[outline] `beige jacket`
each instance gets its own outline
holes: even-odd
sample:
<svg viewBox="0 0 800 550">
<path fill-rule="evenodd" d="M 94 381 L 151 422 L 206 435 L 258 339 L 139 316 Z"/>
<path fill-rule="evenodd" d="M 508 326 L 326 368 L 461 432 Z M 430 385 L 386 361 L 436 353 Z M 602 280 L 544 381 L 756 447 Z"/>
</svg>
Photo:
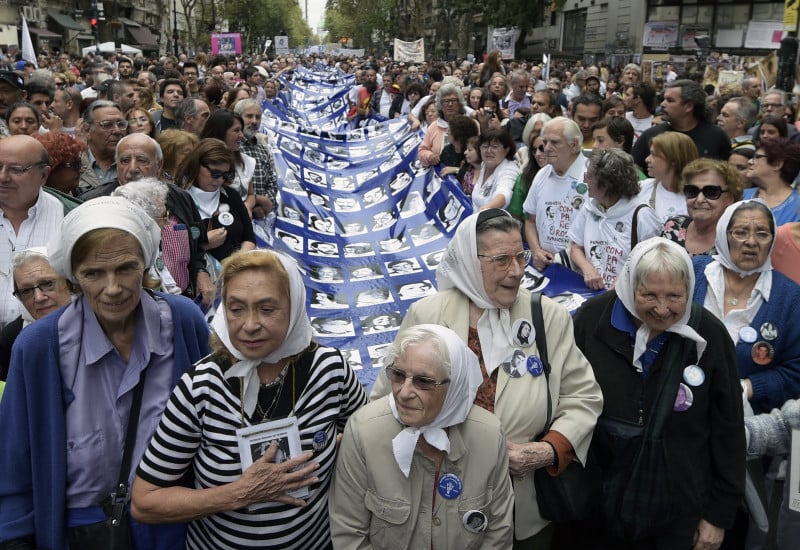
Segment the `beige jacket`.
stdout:
<svg viewBox="0 0 800 550">
<path fill-rule="evenodd" d="M 404 427 L 392 416 L 387 396 L 360 409 L 348 421 L 340 448 L 329 496 L 332 541 L 335 550 L 378 549 L 431 549 L 483 549 L 510 549 L 513 543 L 512 518 L 514 497 L 508 470 L 508 459 L 505 438 L 497 417 L 474 405 L 465 422 L 448 430 L 451 447 L 441 466 L 440 476 L 452 472 L 462 481 L 462 491 L 458 497 L 448 501 L 437 492 L 434 506 L 435 476 L 434 463 L 416 448 L 408 480 L 404 476 L 393 457 L 392 440 Z M 462 521 L 466 513 L 479 509 L 489 519 L 485 531 L 477 533 L 469 532 Z"/>
<path fill-rule="evenodd" d="M 548 354 L 552 369 L 550 379 L 553 402 L 553 429 L 568 439 L 580 461 L 585 461 L 594 427 L 602 408 L 602 395 L 590 365 L 575 343 L 571 316 L 563 307 L 544 296 L 542 302 L 544 324 L 547 329 Z M 534 377 L 528 374 L 518 378 L 510 378 L 501 367 L 498 371 L 494 413 L 499 417 L 507 438 L 517 444 L 530 441 L 544 430 L 547 410 L 547 399 L 545 375 Z M 423 323 L 434 323 L 452 328 L 466 343 L 469 330 L 469 299 L 457 289 L 450 289 L 418 301 L 409 308 L 400 329 Z M 520 540 L 533 536 L 549 523 L 540 516 L 536 500 L 532 475 L 514 479 L 515 501 L 515 537 Z M 511 323 L 521 318 L 531 320 L 529 291 L 521 289 L 517 301 L 511 309 Z M 377 378 L 369 398 L 373 399 L 389 393 L 390 385 L 384 375 Z M 532 335 L 532 344 L 524 349 L 526 355 L 539 355 Z"/>
</svg>

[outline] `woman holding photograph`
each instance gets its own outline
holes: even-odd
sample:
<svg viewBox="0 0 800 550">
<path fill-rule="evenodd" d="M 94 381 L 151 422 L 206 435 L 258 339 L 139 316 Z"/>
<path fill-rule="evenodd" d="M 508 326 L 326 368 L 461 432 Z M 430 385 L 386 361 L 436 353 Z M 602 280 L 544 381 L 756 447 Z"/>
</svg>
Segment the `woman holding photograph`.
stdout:
<svg viewBox="0 0 800 550">
<path fill-rule="evenodd" d="M 292 259 L 272 251 L 258 250 L 236 253 L 224 262 L 222 273 L 222 301 L 211 324 L 216 334 L 212 342 L 213 353 L 181 378 L 140 465 L 133 491 L 133 516 L 143 523 L 189 522 L 186 548 L 329 548 L 330 541 L 328 518 L 328 491 L 336 454 L 336 440 L 350 415 L 367 401 L 364 390 L 338 350 L 319 345 L 311 340 L 312 330 L 305 310 L 306 292 L 299 270 Z M 252 466 L 243 468 L 239 443 L 250 449 L 255 442 L 237 434 L 237 430 L 276 420 L 296 421 L 302 454 L 277 464 L 278 443 L 273 441 L 264 456 L 254 458 Z M 195 479 L 192 488 L 181 486 L 181 478 L 191 470 Z M 309 488 L 303 501 L 288 494 L 300 488 Z"/>
</svg>

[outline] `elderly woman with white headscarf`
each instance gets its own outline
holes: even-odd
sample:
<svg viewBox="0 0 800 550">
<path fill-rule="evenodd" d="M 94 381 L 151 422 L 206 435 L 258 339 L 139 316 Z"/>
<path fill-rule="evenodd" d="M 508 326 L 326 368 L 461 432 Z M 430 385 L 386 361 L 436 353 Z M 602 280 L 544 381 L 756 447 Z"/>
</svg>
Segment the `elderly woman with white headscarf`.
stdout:
<svg viewBox="0 0 800 550">
<path fill-rule="evenodd" d="M 20 333 L 12 352 L 12 367 L 0 412 L 4 440 L 0 455 L 0 504 L 0 543 L 55 549 L 99 547 L 85 538 L 94 527 L 105 523 L 110 514 L 127 513 L 127 492 L 118 490 L 120 481 L 127 486 L 177 380 L 195 362 L 208 352 L 208 328 L 202 315 L 190 299 L 149 292 L 141 287 L 144 274 L 156 258 L 161 234 L 156 224 L 140 209 L 122 197 L 101 197 L 78 206 L 63 219 L 59 233 L 48 245 L 49 259 L 54 271 L 80 288 L 81 298 L 35 322 Z M 182 546 L 185 529 L 181 524 L 155 528 L 133 524 L 133 539 L 139 547 L 166 549 Z M 138 422 L 130 428 L 134 438 L 127 434 L 134 394 L 142 396 Z M 131 470 L 123 469 L 123 448 L 129 443 Z M 117 494 L 113 503 L 126 505 L 123 510 L 112 506 L 111 493 Z"/>
<path fill-rule="evenodd" d="M 222 264 L 222 301 L 213 319 L 213 351 L 179 381 L 139 467 L 133 491 L 133 516 L 143 522 L 162 523 L 189 521 L 186 548 L 328 548 L 330 541 L 328 514 L 328 490 L 336 453 L 336 441 L 350 415 L 366 402 L 366 394 L 339 351 L 311 341 L 312 328 L 305 310 L 306 294 L 303 279 L 295 262 L 288 257 L 265 249 L 234 253 Z M 180 482 L 186 472 L 194 472 L 194 484 L 187 488 Z"/>
<path fill-rule="evenodd" d="M 495 413 L 501 422 L 509 453 L 509 468 L 514 484 L 515 499 L 514 512 L 515 548 L 547 548 L 554 529 L 538 510 L 532 473 L 545 467 L 550 475 L 560 475 L 574 459 L 584 463 L 595 423 L 602 407 L 602 396 L 590 366 L 575 344 L 570 316 L 564 308 L 545 297 L 540 301 L 551 372 L 548 386 L 533 327 L 530 293 L 520 286 L 525 267 L 530 262 L 530 252 L 522 247 L 521 223 L 502 209 L 489 209 L 469 216 L 459 225 L 437 270 L 439 293 L 415 302 L 408 311 L 400 329 L 423 323 L 433 323 L 451 328 L 478 357 L 483 380 L 474 399 L 476 405 Z M 511 376 L 515 353 L 524 352 L 526 369 L 522 376 Z M 388 379 L 379 376 L 372 391 L 373 399 L 391 391 Z M 551 430 L 539 441 L 534 440 L 544 431 L 547 420 L 548 388 L 551 394 L 553 405 Z"/>
<path fill-rule="evenodd" d="M 713 315 L 690 301 L 695 286 L 691 260 L 684 248 L 666 239 L 655 238 L 639 243 L 632 251 L 613 289 L 586 302 L 575 314 L 575 340 L 591 363 L 604 396 L 604 407 L 593 437 L 589 456 L 602 471 L 602 492 L 593 521 L 572 533 L 586 538 L 572 543 L 573 547 L 716 549 L 723 542 L 724 530 L 731 527 L 744 494 L 744 438 L 742 405 L 733 348 L 723 325 Z"/>
<path fill-rule="evenodd" d="M 742 388 L 755 413 L 765 413 L 800 395 L 800 325 L 797 321 L 797 313 L 800 309 L 800 286 L 772 268 L 770 257 L 775 240 L 775 220 L 772 212 L 766 204 L 757 199 L 734 203 L 725 210 L 717 224 L 715 247 L 718 253 L 713 256 L 696 257 L 694 261 L 697 284 L 694 294 L 694 301 L 702 305 L 723 321 L 734 344 Z"/>
<path fill-rule="evenodd" d="M 476 356 L 452 329 L 428 324 L 409 328 L 399 333 L 384 361 L 384 372 L 391 385 L 391 393 L 356 412 L 348 422 L 342 442 L 331 491 L 330 513 L 334 549 L 454 548 L 509 549 L 513 540 L 513 493 L 508 472 L 508 457 L 504 435 L 497 417 L 472 404 L 482 378 Z"/>
</svg>

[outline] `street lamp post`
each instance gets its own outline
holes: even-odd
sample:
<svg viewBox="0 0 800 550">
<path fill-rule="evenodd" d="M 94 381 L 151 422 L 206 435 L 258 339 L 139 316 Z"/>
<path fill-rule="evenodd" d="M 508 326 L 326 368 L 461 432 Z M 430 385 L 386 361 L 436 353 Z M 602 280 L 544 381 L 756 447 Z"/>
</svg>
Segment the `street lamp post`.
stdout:
<svg viewBox="0 0 800 550">
<path fill-rule="evenodd" d="M 176 57 L 178 56 L 178 40 L 177 17 L 177 9 L 176 0 L 173 0 L 173 48 L 174 48 L 173 52 Z"/>
</svg>

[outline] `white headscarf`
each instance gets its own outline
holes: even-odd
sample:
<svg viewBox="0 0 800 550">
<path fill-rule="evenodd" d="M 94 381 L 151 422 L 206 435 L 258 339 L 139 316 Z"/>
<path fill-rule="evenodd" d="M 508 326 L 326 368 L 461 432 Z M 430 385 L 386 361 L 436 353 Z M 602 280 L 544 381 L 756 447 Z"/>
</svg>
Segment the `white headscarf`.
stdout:
<svg viewBox="0 0 800 550">
<path fill-rule="evenodd" d="M 727 231 L 733 217 L 740 208 L 749 203 L 757 203 L 763 205 L 765 209 L 759 209 L 759 211 L 765 211 L 772 222 L 773 228 L 777 229 L 773 213 L 765 203 L 759 199 L 753 199 L 749 200 L 743 200 L 729 205 L 723 213 L 716 226 L 716 235 L 715 246 L 718 254 L 712 255 L 713 259 L 729 270 L 737 274 L 742 278 L 756 273 L 772 271 L 771 255 L 775 242 L 775 230 L 773 230 L 773 237 L 769 252 L 766 257 L 766 261 L 760 266 L 753 270 L 745 271 L 738 267 L 731 258 Z"/>
<path fill-rule="evenodd" d="M 210 326 L 226 348 L 238 361 L 225 372 L 225 378 L 243 377 L 243 389 L 244 401 L 243 406 L 248 415 L 252 415 L 257 405 L 260 382 L 257 371 L 257 366 L 263 362 L 274 363 L 303 351 L 311 342 L 312 328 L 306 312 L 306 290 L 296 262 L 292 258 L 271 250 L 255 249 L 246 254 L 263 254 L 276 256 L 288 274 L 289 284 L 290 314 L 288 330 L 283 343 L 267 356 L 257 359 L 247 359 L 231 343 L 224 302 L 219 305 Z"/>
<path fill-rule="evenodd" d="M 95 198 L 80 205 L 69 212 L 62 221 L 60 233 L 50 240 L 47 246 L 50 263 L 56 272 L 73 283 L 77 282 L 72 271 L 72 249 L 80 237 L 96 229 L 119 229 L 132 235 L 140 243 L 146 270 L 153 265 L 157 256 L 161 239 L 161 231 L 158 226 L 146 212 L 128 200 L 122 197 L 107 196 Z"/>
<path fill-rule="evenodd" d="M 392 441 L 394 457 L 405 477 L 409 476 L 415 447 L 420 436 L 424 436 L 426 441 L 435 448 L 446 452 L 450 451 L 450 442 L 445 428 L 464 422 L 473 404 L 478 388 L 483 381 L 477 357 L 457 334 L 448 328 L 432 324 L 423 324 L 416 327 L 425 329 L 435 334 L 447 348 L 451 366 L 449 374 L 450 383 L 446 385 L 447 391 L 441 411 L 429 425 L 420 427 L 406 427 Z M 401 423 L 393 393 L 389 393 L 389 402 L 394 417 Z M 403 338 L 403 333 L 400 333 L 396 342 Z"/>
<path fill-rule="evenodd" d="M 474 213 L 461 222 L 449 244 L 437 271 L 437 283 L 440 291 L 450 288 L 456 288 L 466 295 L 476 306 L 484 311 L 478 321 L 477 328 L 486 370 L 489 375 L 508 358 L 515 348 L 512 337 L 510 309 L 497 307 L 490 299 L 485 289 L 477 250 L 477 221 L 481 213 Z M 505 212 L 503 215 L 512 216 Z"/>
<path fill-rule="evenodd" d="M 635 284 L 638 265 L 644 255 L 651 250 L 659 246 L 670 248 L 681 256 L 686 265 L 689 279 L 687 283 L 688 301 L 684 314 L 678 321 L 666 330 L 680 335 L 696 342 L 697 356 L 698 362 L 706 347 L 706 340 L 687 324 L 691 314 L 692 300 L 695 283 L 694 271 L 690 257 L 684 248 L 676 243 L 660 237 L 655 237 L 639 243 L 631 252 L 616 283 L 615 288 L 618 297 L 629 313 L 642 322 L 636 333 L 633 355 L 633 364 L 640 373 L 642 369 L 640 358 L 646 350 L 646 346 L 650 339 L 651 329 L 642 319 L 637 316 L 635 308 Z"/>
</svg>

